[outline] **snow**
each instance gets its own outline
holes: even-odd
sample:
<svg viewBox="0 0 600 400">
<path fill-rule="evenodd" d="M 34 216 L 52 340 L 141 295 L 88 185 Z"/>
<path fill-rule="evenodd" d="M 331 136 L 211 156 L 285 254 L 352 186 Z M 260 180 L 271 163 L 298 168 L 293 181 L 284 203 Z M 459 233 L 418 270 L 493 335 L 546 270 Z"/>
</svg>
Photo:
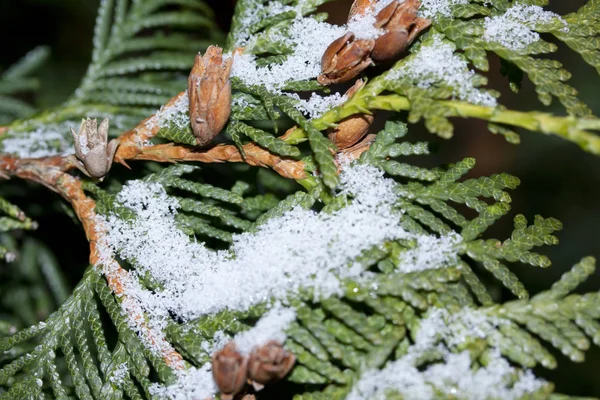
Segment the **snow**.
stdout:
<svg viewBox="0 0 600 400">
<path fill-rule="evenodd" d="M 404 356 L 397 360 L 389 362 L 382 370 L 366 370 L 355 385 L 347 400 L 375 400 L 384 399 L 388 391 L 397 392 L 407 399 L 421 399 L 425 400 L 439 398 L 441 394 L 451 397 L 459 395 L 461 399 L 469 400 L 500 399 L 512 400 L 521 398 L 528 394 L 537 392 L 544 387 L 545 381 L 536 378 L 530 370 L 522 371 L 512 366 L 503 358 L 498 350 L 493 348 L 488 352 L 486 364 L 478 367 L 472 360 L 469 351 L 454 353 L 449 350 L 472 338 L 489 339 L 491 335 L 498 335 L 496 327 L 507 321 L 486 315 L 479 311 L 465 308 L 454 315 L 443 309 L 432 309 L 421 321 L 413 342 Z M 424 369 L 418 360 L 433 350 L 441 354 L 441 362 L 431 364 Z"/>
<path fill-rule="evenodd" d="M 398 272 L 407 273 L 456 265 L 460 236 L 455 233 L 443 236 L 410 234 L 400 226 L 401 211 L 396 208 L 395 182 L 374 166 L 343 163 L 337 195 L 351 198 L 345 207 L 329 214 L 297 207 L 260 225 L 256 231 L 234 234 L 231 248 L 216 252 L 177 229 L 175 221 L 180 205 L 159 183 L 129 181 L 117 196 L 117 202 L 134 212 L 135 218 L 123 219 L 113 214 L 100 217 L 98 229 L 106 233 L 98 244 L 100 264 L 106 276 L 117 273 L 115 258 L 126 260 L 133 266 L 132 270 L 119 272 L 125 294 L 120 301 L 131 327 L 140 334 L 145 345 L 158 354 L 166 354 L 173 349 L 166 339 L 164 329 L 172 318 L 187 321 L 224 310 L 245 311 L 259 304 L 269 304 L 270 308 L 253 327 L 231 337 L 221 330 L 200 346 L 211 355 L 233 339 L 239 352 L 247 356 L 253 349 L 270 341 L 285 342 L 287 327 L 297 318 L 288 301 L 303 288 L 312 288 L 316 300 L 343 294 L 343 280 L 367 281 L 374 275 L 364 270 L 367 266 L 354 261 L 365 251 L 393 240 L 411 240 L 415 247 L 399 255 Z M 364 371 L 349 396 L 350 400 L 383 399 L 388 389 L 400 392 L 405 398 L 433 399 L 440 393 L 451 395 L 459 393 L 467 399 L 501 398 L 514 399 L 541 389 L 545 383 L 528 371 L 520 371 L 510 365 L 494 347 L 489 353 L 487 365 L 476 368 L 468 352 L 454 352 L 458 346 L 477 337 L 493 343 L 498 340 L 498 328 L 504 321 L 470 309 L 454 314 L 442 309 L 432 309 L 421 322 L 415 338 L 406 355 L 378 370 Z M 290 22 L 288 38 L 278 38 L 293 51 L 283 63 L 258 68 L 251 53 L 235 55 L 231 74 L 250 85 L 263 85 L 273 93 L 281 93 L 287 82 L 314 79 L 321 73 L 321 56 L 331 42 L 350 30 L 363 39 L 375 39 L 382 33 L 373 27 L 374 15 L 391 1 L 379 2 L 363 16 L 354 17 L 346 26 L 336 26 L 301 16 L 307 3 L 290 6 L 270 1 L 266 10 L 252 6 L 240 23 L 246 28 L 269 16 L 295 10 L 297 17 Z M 451 87 L 457 99 L 495 107 L 496 99 L 474 86 L 474 72 L 449 42 L 435 36 L 406 61 L 402 68 L 388 73 L 388 79 L 407 79 L 422 88 L 440 85 Z M 193 367 L 176 371 L 177 381 L 169 386 L 155 384 L 150 388 L 153 396 L 175 400 L 212 397 L 218 390 L 213 381 L 210 362 L 197 368 Z M 188 98 L 186 94 L 170 106 L 159 109 L 155 123 L 162 127 L 173 126 L 183 130 L 189 127 Z M 299 110 L 313 119 L 347 99 L 340 93 L 324 96 L 313 93 L 307 101 L 288 94 L 297 100 Z M 423 0 L 419 14 L 425 17 L 449 16 L 453 5 L 466 4 L 468 0 Z M 440 352 L 441 360 L 424 368 L 418 360 L 433 349 Z M 241 32 L 235 41 L 250 51 L 256 38 Z M 159 285 L 151 289 L 142 286 L 139 278 L 149 276 Z M 547 15 L 534 13 L 538 21 Z M 238 105 L 247 104 L 241 98 Z"/>
<path fill-rule="evenodd" d="M 122 387 L 125 379 L 129 373 L 128 365 L 125 361 L 124 363 L 120 364 L 113 372 L 109 379 L 113 384 L 119 387 Z"/>
<path fill-rule="evenodd" d="M 254 348 L 261 346 L 273 340 L 283 344 L 286 339 L 285 329 L 296 319 L 295 310 L 277 304 L 261 317 L 254 327 L 246 331 L 237 334 L 233 339 L 236 345 L 236 349 L 244 356 L 248 356 Z M 211 363 L 207 363 L 199 368 L 191 367 L 186 370 L 176 372 L 177 380 L 174 384 L 167 386 L 154 384 L 151 389 L 151 393 L 157 397 L 173 400 L 181 400 L 193 398 L 211 398 L 217 391 L 212 376 Z M 212 354 L 221 349 L 232 339 L 221 331 L 217 331 L 211 344 L 205 342 L 201 345 L 207 353 Z"/>
<path fill-rule="evenodd" d="M 171 353 L 174 349 L 167 340 L 164 331 L 168 316 L 149 290 L 143 288 L 138 277 L 131 272 L 120 269 L 114 258 L 114 251 L 109 246 L 105 234 L 108 229 L 105 220 L 101 217 L 96 217 L 96 229 L 99 234 L 99 239 L 96 244 L 96 248 L 100 261 L 97 265 L 107 278 L 119 281 L 123 293 L 118 294 L 120 304 L 130 328 L 137 333 L 143 344 L 158 356 Z M 145 312 L 155 312 L 147 320 Z"/>
<path fill-rule="evenodd" d="M 374 25 L 376 22 L 376 17 L 375 13 L 371 9 L 369 13 L 368 11 L 365 15 L 355 15 L 348 21 L 347 26 L 347 30 L 354 33 L 356 39 L 362 39 L 367 40 L 371 39 L 375 40 L 384 33 L 384 30 L 376 28 Z"/>
<path fill-rule="evenodd" d="M 458 99 L 476 104 L 491 106 L 496 106 L 496 99 L 490 94 L 475 87 L 473 81 L 475 72 L 469 68 L 466 60 L 454 52 L 454 44 L 443 40 L 441 36 L 435 35 L 430 42 L 425 43 L 399 68 L 390 71 L 387 77 L 388 80 L 404 79 L 409 80 L 418 87 L 425 89 L 435 86 L 447 86 L 453 91 L 453 95 Z"/>
<path fill-rule="evenodd" d="M 483 39 L 488 42 L 497 43 L 511 50 L 521 50 L 540 39 L 540 35 L 536 32 L 532 30 L 537 25 L 550 23 L 559 18 L 566 27 L 566 22 L 558 15 L 549 11 L 545 11 L 539 6 L 528 6 L 517 4 L 507 10 L 503 15 L 485 18 Z"/>
<path fill-rule="evenodd" d="M 10 130 L 4 134 L 0 144 L 2 153 L 12 154 L 20 158 L 38 158 L 61 155 L 66 155 L 74 153 L 72 138 L 68 128 L 73 127 L 77 133 L 80 124 L 70 121 L 57 124 L 41 124 L 33 129 L 25 132 L 15 131 Z"/>
<path fill-rule="evenodd" d="M 255 347 L 259 347 L 266 344 L 270 341 L 276 341 L 279 343 L 284 343 L 287 337 L 285 331 L 291 322 L 296 319 L 296 314 L 295 309 L 283 307 L 280 305 L 276 305 L 264 315 L 261 318 L 254 327 L 247 331 L 241 332 L 234 337 L 234 341 L 236 345 L 236 349 L 243 355 L 249 355 Z"/>
<path fill-rule="evenodd" d="M 81 123 L 81 118 L 54 123 L 44 123 L 40 121 L 27 121 L 27 128 L 22 126 L 15 129 L 10 129 L 1 136 L 0 141 L 0 153 L 8 154 L 12 154 L 20 158 L 39 158 L 55 156 L 66 156 L 75 152 L 70 128 L 74 129 L 77 134 Z M 128 129 L 131 122 L 126 116 L 122 115 L 108 114 L 102 113 L 97 110 L 90 109 L 85 112 L 81 111 L 84 117 L 96 118 L 99 124 L 103 118 L 108 117 L 112 127 L 119 130 Z M 82 144 L 85 144 L 84 149 L 84 153 L 87 149 L 87 137 L 82 137 Z"/>
<path fill-rule="evenodd" d="M 293 21 L 289 27 L 289 36 L 282 41 L 293 49 L 293 53 L 289 55 L 283 63 L 259 67 L 255 64 L 255 56 L 248 53 L 235 56 L 231 74 L 241 79 L 246 83 L 252 85 L 265 85 L 269 91 L 276 92 L 282 88 L 285 83 L 292 81 L 310 80 L 317 77 L 321 71 L 321 58 L 326 49 L 332 42 L 345 34 L 346 28 L 342 26 L 336 26 L 310 18 L 300 18 Z"/>
<path fill-rule="evenodd" d="M 166 386 L 158 384 L 153 384 L 150 388 L 150 393 L 154 396 L 160 399 L 180 400 L 203 399 L 212 398 L 217 391 L 217 388 L 213 381 L 211 366 L 209 362 L 201 367 L 175 371 L 177 378 L 176 382 L 172 385 Z"/>
<path fill-rule="evenodd" d="M 347 96 L 337 93 L 327 96 L 322 96 L 313 92 L 308 100 L 301 99 L 296 93 L 290 94 L 288 95 L 298 100 L 297 108 L 311 119 L 318 118 L 333 107 L 341 105 L 347 100 Z"/>
<path fill-rule="evenodd" d="M 136 217 L 127 220 L 111 215 L 99 218 L 98 230 L 106 232 L 98 245 L 99 257 L 104 273 L 110 276 L 118 271 L 114 260 L 117 256 L 132 263 L 135 269 L 119 272 L 124 292 L 121 302 L 131 327 L 140 334 L 146 346 L 158 354 L 168 354 L 172 349 L 166 339 L 163 331 L 172 316 L 187 320 L 224 310 L 246 310 L 257 304 L 279 301 L 283 303 L 302 288 L 313 287 L 316 298 L 342 295 L 342 279 L 367 279 L 371 276 L 360 263 L 353 262 L 363 251 L 396 239 L 413 239 L 420 246 L 407 252 L 407 261 L 398 267 L 400 272 L 439 268 L 455 264 L 457 237 L 420 236 L 408 233 L 399 224 L 400 214 L 393 209 L 397 197 L 394 193 L 395 181 L 384 177 L 383 171 L 368 165 L 355 164 L 344 166 L 340 179 L 340 195 L 353 197 L 352 203 L 336 212 L 329 214 L 296 208 L 277 218 L 270 219 L 255 232 L 234 235 L 230 250 L 216 252 L 195 241 L 176 228 L 175 221 L 178 204 L 159 183 L 129 181 L 117 196 L 117 201 L 132 211 Z M 252 329 L 233 338 L 244 353 L 270 340 L 285 341 L 285 327 L 296 318 L 293 310 L 276 304 Z M 205 369 L 180 373 L 178 383 L 168 388 L 156 386 L 154 390 L 170 399 L 186 398 L 181 393 L 201 393 L 211 396 L 212 378 Z M 220 331 L 211 342 L 203 346 L 208 353 L 223 346 L 230 339 Z M 141 285 L 139 279 L 148 274 L 160 285 L 160 289 L 149 290 Z M 199 376 L 206 376 L 210 383 L 198 381 Z"/>
<path fill-rule="evenodd" d="M 171 106 L 162 106 L 156 114 L 156 119 L 148 120 L 152 124 L 158 124 L 159 127 L 163 128 L 167 128 L 173 125 L 179 129 L 184 130 L 190 127 L 189 110 L 189 100 L 187 90 L 183 95 L 178 98 Z M 151 129 L 151 126 L 147 127 Z"/>
<path fill-rule="evenodd" d="M 395 197 L 392 191 L 394 181 L 383 177 L 383 172 L 371 166 L 358 165 L 345 170 L 341 175 L 341 191 L 354 196 L 354 202 L 333 214 L 318 213 L 298 207 L 277 218 L 270 219 L 255 232 L 234 235 L 231 250 L 214 252 L 201 243 L 189 241 L 189 237 L 176 228 L 174 221 L 178 206 L 176 201 L 168 196 L 161 184 L 132 181 L 124 186 L 117 199 L 137 214 L 135 220 L 123 220 L 114 215 L 106 217 L 106 225 L 110 227 L 106 240 L 110 249 L 124 259 L 133 261 L 137 267 L 135 274 L 142 275 L 149 273 L 164 289 L 153 293 L 136 291 L 135 297 L 141 298 L 150 315 L 165 319 L 170 312 L 186 320 L 217 312 L 223 309 L 246 310 L 254 305 L 274 299 L 284 300 L 302 288 L 313 287 L 317 297 L 342 294 L 341 278 L 358 278 L 363 271 L 359 266 L 348 270 L 348 265 L 365 250 L 394 239 L 414 239 L 428 250 L 425 259 L 409 252 L 407 267 L 410 271 L 441 267 L 454 260 L 453 249 L 457 243 L 454 237 L 441 240 L 434 236 L 417 237 L 405 231 L 399 224 L 400 215 L 392 210 Z M 102 257 L 108 261 L 113 254 L 109 252 Z"/>
<path fill-rule="evenodd" d="M 451 16 L 451 7 L 455 5 L 464 4 L 468 4 L 470 0 L 421 0 L 421 5 L 419 9 L 418 15 L 424 18 L 430 19 L 434 19 L 439 16 L 447 17 Z"/>
<path fill-rule="evenodd" d="M 342 36 L 348 31 L 354 32 L 356 39 L 377 39 L 384 31 L 373 27 L 376 13 L 391 1 L 385 0 L 378 3 L 363 15 L 356 15 L 346 25 L 340 26 L 318 21 L 311 17 L 302 17 L 302 10 L 307 7 L 301 0 L 296 7 L 282 5 L 272 1 L 267 7 L 267 15 L 276 15 L 286 11 L 295 11 L 297 16 L 291 22 L 285 35 L 280 32 L 272 32 L 273 41 L 278 41 L 292 49 L 292 53 L 280 64 L 272 64 L 260 67 L 256 65 L 256 57 L 250 53 L 257 37 L 244 36 L 237 38 L 236 46 L 246 46 L 246 53 L 235 56 L 232 69 L 231 76 L 239 78 L 247 84 L 265 86 L 271 93 L 282 93 L 281 89 L 289 82 L 315 79 L 321 72 L 321 59 L 325 51 L 332 42 Z M 329 109 L 344 102 L 346 98 L 338 93 L 330 96 L 321 96 L 313 93 L 312 97 L 307 101 L 301 99 L 297 108 L 311 118 L 317 118 Z M 256 11 L 251 11 L 242 21 L 242 26 L 248 27 L 257 22 L 261 14 Z M 298 95 L 292 94 L 292 98 L 299 99 Z"/>
</svg>

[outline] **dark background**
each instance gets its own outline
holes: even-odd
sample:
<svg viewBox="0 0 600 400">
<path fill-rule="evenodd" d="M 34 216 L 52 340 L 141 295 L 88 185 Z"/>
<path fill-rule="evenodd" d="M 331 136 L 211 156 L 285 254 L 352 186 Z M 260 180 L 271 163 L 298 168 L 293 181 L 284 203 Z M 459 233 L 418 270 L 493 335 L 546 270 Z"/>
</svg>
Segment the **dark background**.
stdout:
<svg viewBox="0 0 600 400">
<path fill-rule="evenodd" d="M 516 272 L 532 293 L 548 288 L 566 270 L 585 255 L 600 256 L 598 249 L 600 230 L 600 158 L 586 153 L 574 145 L 556 137 L 522 131 L 522 145 L 515 146 L 488 132 L 485 123 L 473 120 L 456 120 L 454 139 L 443 143 L 431 165 L 455 161 L 468 156 L 477 157 L 477 166 L 470 176 L 477 176 L 505 172 L 518 176 L 523 184 L 513 192 L 513 213 L 495 226 L 492 233 L 501 239 L 508 236 L 512 227 L 512 214 L 522 213 L 531 221 L 535 214 L 556 217 L 564 223 L 564 230 L 558 234 L 561 241 L 559 246 L 541 250 L 553 260 L 553 266 L 543 272 L 527 266 L 518 266 Z M 36 99 L 40 108 L 61 104 L 77 86 L 86 69 L 90 56 L 93 29 L 98 0 L 1 0 L 0 5 L 0 67 L 6 67 L 37 45 L 44 44 L 50 46 L 52 53 L 50 60 L 39 74 L 44 88 Z M 77 282 L 87 261 L 87 247 L 82 231 L 58 210 L 44 211 L 36 236 L 50 245 L 73 283 Z M 574 395 L 600 396 L 600 383 L 597 377 L 600 366 L 600 350 L 596 346 L 587 353 L 586 363 L 576 364 L 559 355 L 560 372 L 536 371 L 557 384 L 557 391 Z M 580 91 L 580 96 L 592 109 L 595 115 L 600 115 L 600 101 L 597 96 L 600 80 L 594 69 L 583 62 L 577 54 L 559 43 L 559 51 L 555 55 L 573 75 L 570 83 Z M 556 102 L 546 109 L 539 103 L 529 81 L 525 79 L 521 93 L 515 94 L 510 91 L 506 82 L 499 74 L 499 61 L 492 55 L 489 78 L 491 86 L 503 92 L 502 104 L 514 109 L 527 110 L 535 109 L 564 114 L 562 106 Z M 234 0 L 209 1 L 216 11 L 219 23 L 227 30 Z M 344 22 L 351 0 L 327 4 L 324 8 L 335 22 Z M 563 14 L 573 11 L 584 4 L 585 0 L 551 0 L 549 9 Z M 35 197 L 30 198 L 42 210 L 57 199 L 45 190 L 32 188 Z M 410 139 L 430 140 L 437 143 L 442 141 L 424 132 L 420 125 L 411 129 Z M 580 291 L 595 291 L 600 289 L 599 273 L 581 287 Z"/>
</svg>

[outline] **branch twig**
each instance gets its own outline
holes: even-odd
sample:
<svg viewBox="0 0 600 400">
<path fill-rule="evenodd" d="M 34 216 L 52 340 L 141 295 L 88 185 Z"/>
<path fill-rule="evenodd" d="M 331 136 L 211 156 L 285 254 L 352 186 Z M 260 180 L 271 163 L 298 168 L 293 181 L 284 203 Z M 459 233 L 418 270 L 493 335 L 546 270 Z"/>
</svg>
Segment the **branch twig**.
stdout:
<svg viewBox="0 0 600 400">
<path fill-rule="evenodd" d="M 100 262 L 97 246 L 102 238 L 103 230 L 99 228 L 97 215 L 95 211 L 95 201 L 86 195 L 83 189 L 81 180 L 65 172 L 71 167 L 64 157 L 50 157 L 42 159 L 21 159 L 5 155 L 0 158 L 0 170 L 10 176 L 15 176 L 40 183 L 58 193 L 70 203 L 83 226 L 87 238 L 90 244 L 90 263 L 95 266 Z M 111 261 L 112 272 L 106 276 L 110 289 L 121 302 L 128 300 L 128 295 L 124 289 L 123 281 L 127 271 L 120 267 L 116 261 Z M 172 348 L 161 348 L 163 360 L 172 368 L 179 369 L 183 367 L 183 357 Z M 131 316 L 140 331 L 150 343 L 155 343 L 157 339 L 147 324 L 141 316 Z"/>
</svg>

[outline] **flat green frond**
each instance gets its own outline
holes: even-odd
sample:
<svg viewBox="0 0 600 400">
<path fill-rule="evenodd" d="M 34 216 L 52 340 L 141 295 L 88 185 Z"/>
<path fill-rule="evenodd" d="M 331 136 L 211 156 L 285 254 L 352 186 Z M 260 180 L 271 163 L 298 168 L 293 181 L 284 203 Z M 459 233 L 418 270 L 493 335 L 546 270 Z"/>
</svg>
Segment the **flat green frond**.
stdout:
<svg viewBox="0 0 600 400">
<path fill-rule="evenodd" d="M 40 89 L 40 83 L 38 79 L 32 76 L 46 61 L 50 52 L 48 46 L 38 46 L 29 52 L 23 57 L 0 74 L 0 124 L 7 124 L 15 119 L 29 116 L 35 112 L 35 107 L 31 105 L 29 101 L 25 101 L 23 95 L 30 94 Z"/>
<path fill-rule="evenodd" d="M 298 157 L 300 156 L 300 150 L 296 147 L 291 145 L 263 130 L 252 127 L 241 122 L 240 122 L 233 125 L 229 132 L 236 130 L 241 133 L 242 133 L 254 142 L 272 152 L 283 156 Z"/>
<path fill-rule="evenodd" d="M 92 61 L 80 87 L 70 101 L 69 105 L 95 103 L 121 106 L 121 112 L 125 114 L 143 106 L 152 106 L 157 107 L 163 104 L 171 97 L 184 89 L 187 83 L 182 75 L 187 74 L 193 63 L 194 56 L 216 40 L 219 36 L 210 8 L 201 1 L 166 0 L 142 2 L 132 2 L 128 0 L 106 0 L 101 3 L 96 23 Z M 149 84 L 143 84 L 137 77 L 143 75 L 144 80 L 156 88 L 161 86 L 165 88 L 160 95 L 150 95 Z M 209 31 L 213 33 L 202 37 L 196 32 Z"/>
<path fill-rule="evenodd" d="M 571 74 L 555 56 L 557 41 L 600 72 L 599 0 L 590 0 L 579 10 L 563 17 L 543 9 L 548 0 L 479 0 L 421 1 L 415 17 L 408 3 L 397 2 L 402 28 L 393 32 L 397 37 L 414 28 L 417 34 L 396 62 L 379 60 L 370 45 L 399 21 L 374 29 L 372 15 L 360 16 L 343 26 L 329 24 L 320 6 L 328 0 L 238 0 L 224 51 L 232 63 L 230 117 L 213 143 L 201 148 L 191 128 L 186 87 L 194 57 L 211 45 L 224 45 L 215 14 L 203 0 L 102 0 L 98 11 L 90 65 L 79 88 L 67 104 L 35 114 L 27 95 L 39 86 L 32 74 L 46 56 L 46 49 L 37 50 L 0 75 L 0 147 L 5 154 L 6 173 L 46 184 L 67 199 L 63 207 L 89 237 L 94 265 L 83 269 L 62 264 L 64 250 L 55 254 L 28 233 L 50 210 L 34 198 L 35 207 L 12 204 L 13 186 L 0 199 L 0 257 L 16 259 L 0 268 L 0 399 L 149 399 L 225 398 L 228 392 L 216 384 L 211 365 L 224 345 L 234 340 L 245 365 L 256 348 L 278 341 L 294 364 L 262 392 L 250 386 L 248 370 L 239 369 L 242 388 L 230 397 L 275 397 L 312 400 L 415 399 L 562 399 L 551 383 L 538 376 L 538 367 L 557 368 L 561 356 L 580 363 L 591 346 L 600 344 L 600 292 L 574 293 L 595 271 L 595 258 L 584 258 L 546 291 L 531 294 L 525 276 L 553 264 L 540 246 L 557 245 L 561 223 L 553 218 L 521 215 L 512 193 L 522 181 L 501 171 L 477 177 L 474 153 L 459 159 L 435 158 L 439 141 L 430 143 L 407 125 L 419 123 L 442 140 L 452 138 L 459 118 L 479 121 L 515 145 L 522 129 L 564 138 L 600 155 L 600 123 L 569 83 Z M 112 138 L 144 121 L 153 138 L 138 146 L 166 163 L 126 159 L 130 170 L 115 166 L 104 181 L 87 179 L 59 162 L 74 150 L 70 134 L 83 117 L 109 118 Z M 529 90 L 541 100 L 537 111 L 507 110 L 493 74 L 497 72 L 512 91 Z M 373 124 L 350 134 L 353 143 L 343 143 L 331 131 L 353 116 L 372 114 Z M 356 76 L 327 86 L 327 61 L 345 73 L 359 64 L 366 68 Z M 324 56 L 325 48 L 350 29 L 355 34 L 330 61 Z M 164 160 L 173 148 L 185 149 L 194 161 Z M 202 157 L 220 149 L 240 152 L 234 159 Z M 562 117 L 543 111 L 556 99 L 567 113 Z M 511 235 L 496 238 L 509 214 L 514 217 Z M 53 187 L 56 174 L 69 174 L 72 187 Z M 94 219 L 76 207 L 84 194 Z M 343 94 L 359 77 L 363 84 L 351 97 Z M 282 172 L 287 165 L 303 174 L 296 180 Z M 428 18 L 432 24 L 421 32 L 416 17 Z M 73 244 L 59 237 L 66 251 Z"/>
</svg>

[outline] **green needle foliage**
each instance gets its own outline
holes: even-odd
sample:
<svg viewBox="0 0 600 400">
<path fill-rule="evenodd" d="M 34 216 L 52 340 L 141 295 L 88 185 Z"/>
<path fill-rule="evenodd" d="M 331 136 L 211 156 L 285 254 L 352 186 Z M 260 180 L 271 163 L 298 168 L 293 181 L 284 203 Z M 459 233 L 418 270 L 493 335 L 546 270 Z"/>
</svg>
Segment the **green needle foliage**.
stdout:
<svg viewBox="0 0 600 400">
<path fill-rule="evenodd" d="M 517 177 L 504 173 L 471 177 L 478 155 L 428 169 L 419 159 L 432 158 L 430 142 L 407 140 L 410 125 L 423 120 L 427 131 L 446 139 L 452 138 L 455 117 L 486 120 L 490 131 L 518 144 L 517 128 L 561 137 L 596 155 L 600 154 L 600 122 L 566 82 L 571 76 L 551 55 L 561 41 L 600 73 L 599 51 L 600 1 L 592 0 L 576 12 L 527 24 L 531 35 L 544 34 L 521 48 L 485 39 L 486 25 L 494 18 L 503 18 L 511 8 L 548 5 L 545 0 L 448 1 L 447 10 L 432 16 L 432 26 L 411 45 L 405 57 L 392 65 L 378 65 L 363 72 L 366 83 L 357 93 L 310 118 L 303 108 L 303 98 L 332 93 L 313 79 L 291 79 L 277 86 L 246 79 L 233 65 L 231 115 L 215 146 L 230 145 L 246 163 L 223 164 L 128 162 L 133 172 L 114 169 L 104 182 L 82 179 L 82 189 L 95 203 L 95 212 L 102 218 L 134 223 L 140 216 L 118 194 L 132 177 L 150 185 L 161 185 L 177 211 L 172 222 L 193 244 L 202 243 L 212 254 L 229 249 L 242 235 L 250 236 L 289 212 L 302 209 L 330 217 L 359 202 L 358 196 L 340 190 L 340 151 L 326 133 L 350 116 L 387 111 L 385 120 L 355 164 L 381 170 L 390 181 L 395 198 L 389 218 L 407 233 L 405 238 L 387 240 L 362 252 L 348 268 L 362 268 L 362 277 L 340 276 L 340 296 L 325 296 L 309 285 L 286 294 L 284 302 L 297 313 L 287 328 L 284 347 L 297 358 L 294 367 L 282 381 L 255 393 L 256 397 L 304 400 L 353 398 L 365 375 L 383 373 L 396 364 L 423 374 L 448 365 L 454 356 L 468 356 L 469 372 L 485 374 L 501 362 L 510 367 L 511 376 L 498 378 L 503 387 L 521 395 L 510 398 L 567 399 L 546 380 L 519 393 L 516 389 L 532 368 L 569 368 L 559 353 L 574 362 L 584 362 L 585 350 L 600 343 L 600 292 L 580 293 L 579 286 L 595 272 L 595 258 L 585 257 L 544 292 L 531 293 L 517 275 L 525 269 L 551 267 L 551 261 L 539 248 L 557 243 L 562 224 L 552 217 L 515 215 L 511 236 L 497 240 L 488 230 L 511 211 L 511 191 L 522 183 Z M 229 35 L 217 31 L 213 11 L 201 0 L 102 0 L 98 11 L 91 62 L 79 88 L 63 106 L 37 112 L 16 95 L 39 88 L 31 74 L 47 56 L 47 49 L 39 47 L 0 75 L 0 144 L 2 151 L 24 158 L 72 154 L 69 127 L 84 117 L 110 117 L 112 136 L 132 128 L 160 108 L 163 116 L 151 144 L 179 145 L 193 154 L 212 150 L 196 148 L 186 105 L 168 110 L 164 104 L 187 88 L 187 77 L 196 53 L 215 43 L 230 52 L 242 45 L 257 67 L 275 69 L 297 55 L 292 26 L 299 17 L 309 24 L 328 19 L 318 8 L 329 0 L 238 0 Z M 130 316 L 130 294 L 114 295 L 103 265 L 87 266 L 72 289 L 52 250 L 28 233 L 38 225 L 11 201 L 10 190 L 0 201 L 0 257 L 15 261 L 0 266 L 0 399 L 160 399 L 161 388 L 177 386 L 183 377 L 156 349 L 140 327 L 152 326 L 154 315 L 144 312 Z M 183 358 L 183 371 L 201 371 L 210 363 L 220 338 L 251 331 L 278 298 L 264 298 L 242 311 L 233 307 L 187 319 L 170 312 L 159 331 Z M 490 57 L 500 57 L 509 88 L 518 92 L 524 79 L 531 80 L 543 108 L 556 99 L 564 106 L 564 117 L 543 110 L 528 112 L 507 109 L 498 102 L 499 93 L 486 86 Z M 407 72 L 428 50 L 442 46 L 467 69 L 468 81 L 447 81 L 431 72 L 421 77 Z M 455 239 L 448 265 L 435 269 L 407 270 L 421 237 Z M 162 294 L 166 284 L 146 270 L 141 255 L 130 257 L 118 248 L 117 260 L 142 291 Z M 303 166 L 304 178 L 284 178 L 243 153 L 250 143 L 280 161 Z M 432 398 L 471 399 L 478 397 L 455 381 L 423 381 Z M 417 399 L 408 385 L 390 385 L 384 396 L 391 399 Z M 423 335 L 437 327 L 424 348 Z M 498 297 L 499 289 L 506 289 L 508 299 Z M 302 252 L 315 251 L 308 242 Z"/>
<path fill-rule="evenodd" d="M 31 51 L 20 60 L 5 71 L 1 71 L 0 76 L 0 124 L 6 124 L 17 118 L 27 117 L 32 114 L 35 110 L 34 106 L 23 100 L 18 96 L 39 90 L 40 84 L 39 80 L 31 75 L 42 65 L 49 55 L 49 49 L 43 46 L 39 46 Z"/>
</svg>

